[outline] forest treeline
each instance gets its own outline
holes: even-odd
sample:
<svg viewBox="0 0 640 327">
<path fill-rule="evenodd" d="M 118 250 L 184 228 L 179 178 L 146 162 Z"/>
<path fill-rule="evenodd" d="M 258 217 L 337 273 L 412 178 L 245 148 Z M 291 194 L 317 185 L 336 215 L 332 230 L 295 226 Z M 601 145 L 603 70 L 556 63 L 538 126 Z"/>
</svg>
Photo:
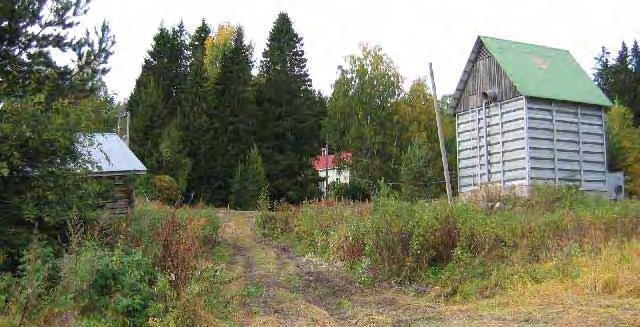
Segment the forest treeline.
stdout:
<svg viewBox="0 0 640 327">
<path fill-rule="evenodd" d="M 403 90 L 403 79 L 394 63 L 379 47 L 363 46 L 360 54 L 348 56 L 344 65 L 340 67 L 333 94 L 328 98 L 314 89 L 308 73 L 303 41 L 286 13 L 280 13 L 272 26 L 266 45 L 254 75 L 253 47 L 245 40 L 242 26 L 222 24 L 214 28 L 204 20 L 191 34 L 182 23 L 171 27 L 161 26 L 156 33 L 126 107 L 131 113 L 131 147 L 154 175 L 171 176 L 187 201 L 202 201 L 216 205 L 230 205 L 247 209 L 255 208 L 255 201 L 238 203 L 231 200 L 242 198 L 241 191 L 249 193 L 247 198 L 256 199 L 258 193 L 267 192 L 272 200 L 296 203 L 319 197 L 318 185 L 320 178 L 312 168 L 311 161 L 328 142 L 332 152 L 349 151 L 353 153 L 354 187 L 366 194 L 382 178 L 404 190 L 409 197 L 438 196 L 442 190 L 439 175 L 441 171 L 434 120 L 433 100 L 424 80 L 416 80 L 407 91 Z M 450 153 L 454 152 L 453 120 L 449 118 L 446 125 Z M 253 162 L 263 163 L 258 166 L 247 162 L 249 153 L 253 149 Z M 262 187 L 243 188 L 239 186 L 256 183 Z"/>
<path fill-rule="evenodd" d="M 325 101 L 313 88 L 307 71 L 301 36 L 297 35 L 288 16 L 281 13 L 274 24 L 256 76 L 252 75 L 253 65 L 252 48 L 245 39 L 242 26 L 221 25 L 214 31 L 205 21 L 190 35 L 182 24 L 169 28 L 161 26 L 154 38 L 133 92 L 127 103 L 127 108 L 131 113 L 131 147 L 153 174 L 169 175 L 175 179 L 181 191 L 194 196 L 199 200 L 218 205 L 229 204 L 231 186 L 237 170 L 255 144 L 260 150 L 273 198 L 294 202 L 314 197 L 315 185 L 318 179 L 308 162 L 321 146 L 320 123 L 326 110 Z"/>
</svg>

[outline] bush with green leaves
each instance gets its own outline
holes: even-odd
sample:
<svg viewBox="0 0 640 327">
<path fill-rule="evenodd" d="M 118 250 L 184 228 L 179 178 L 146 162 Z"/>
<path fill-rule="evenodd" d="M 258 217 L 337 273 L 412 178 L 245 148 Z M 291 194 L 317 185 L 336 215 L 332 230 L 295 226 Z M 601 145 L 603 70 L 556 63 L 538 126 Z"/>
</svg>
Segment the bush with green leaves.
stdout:
<svg viewBox="0 0 640 327">
<path fill-rule="evenodd" d="M 178 184 L 170 175 L 158 175 L 147 174 L 137 178 L 135 189 L 136 195 L 140 196 L 152 201 L 160 201 L 169 204 L 174 204 L 180 200 L 180 189 Z"/>
<path fill-rule="evenodd" d="M 88 137 L 80 138 L 78 133 L 92 131 L 102 118 L 94 112 L 96 107 L 101 107 L 107 111 L 108 105 L 89 100 L 79 101 L 91 109 L 79 108 L 71 101 L 59 101 L 48 104 L 43 97 L 33 97 L 26 99 L 5 101 L 0 110 L 0 211 L 2 215 L 0 222 L 0 247 L 8 259 L 3 261 L 2 270 L 15 269 L 19 253 L 27 247 L 35 229 L 44 237 L 44 241 L 60 246 L 59 237 L 62 233 L 67 221 L 74 215 L 90 221 L 97 216 L 93 211 L 97 204 L 102 189 L 98 180 L 87 178 L 87 170 L 92 164 L 79 150 L 79 143 L 91 144 L 93 140 Z"/>
<path fill-rule="evenodd" d="M 0 86 L 0 218 L 0 247 L 4 256 L 0 270 L 17 270 L 20 254 L 28 245 L 35 229 L 41 234 L 43 242 L 53 245 L 54 253 L 60 254 L 60 239 L 64 240 L 64 222 L 74 214 L 90 221 L 96 193 L 93 183 L 85 178 L 86 166 L 79 149 L 80 135 L 106 130 L 115 116 L 113 103 L 107 94 L 102 78 L 109 70 L 107 66 L 114 40 L 106 21 L 94 33 L 75 30 L 88 9 L 89 1 L 31 0 L 16 2 L 3 2 L 0 12 Z"/>
</svg>

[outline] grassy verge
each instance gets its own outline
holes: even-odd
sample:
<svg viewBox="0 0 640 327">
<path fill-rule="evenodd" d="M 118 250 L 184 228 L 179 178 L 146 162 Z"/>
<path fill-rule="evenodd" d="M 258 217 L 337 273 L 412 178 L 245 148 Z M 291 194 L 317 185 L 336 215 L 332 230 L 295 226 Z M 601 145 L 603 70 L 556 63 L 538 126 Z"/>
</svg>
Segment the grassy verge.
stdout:
<svg viewBox="0 0 640 327">
<path fill-rule="evenodd" d="M 221 296 L 224 286 L 230 277 L 217 260 L 224 260 L 224 247 L 219 245 L 218 233 L 220 221 L 213 209 L 208 207 L 175 209 L 156 203 L 139 205 L 132 216 L 111 221 L 107 224 L 84 226 L 79 223 L 70 224 L 70 240 L 62 257 L 54 257 L 51 250 L 35 237 L 28 250 L 24 253 L 19 274 L 4 274 L 0 280 L 0 325 L 72 325 L 76 326 L 131 325 L 172 326 L 201 325 L 215 325 L 231 319 L 235 308 Z"/>
<path fill-rule="evenodd" d="M 321 203 L 306 204 L 301 207 L 284 207 L 274 212 L 262 212 L 257 222 L 261 234 L 287 242 L 303 253 L 310 253 L 347 265 L 362 283 L 388 282 L 434 286 L 440 296 L 455 301 L 492 297 L 497 294 L 517 291 L 547 282 L 561 282 L 577 290 L 593 294 L 605 294 L 623 297 L 640 297 L 640 256 L 638 238 L 640 230 L 640 201 L 610 202 L 604 199 L 589 197 L 574 189 L 539 189 L 534 197 L 528 199 L 510 198 L 500 199 L 500 205 L 488 206 L 460 203 L 450 206 L 443 202 L 407 202 L 384 190 L 369 204 Z"/>
</svg>

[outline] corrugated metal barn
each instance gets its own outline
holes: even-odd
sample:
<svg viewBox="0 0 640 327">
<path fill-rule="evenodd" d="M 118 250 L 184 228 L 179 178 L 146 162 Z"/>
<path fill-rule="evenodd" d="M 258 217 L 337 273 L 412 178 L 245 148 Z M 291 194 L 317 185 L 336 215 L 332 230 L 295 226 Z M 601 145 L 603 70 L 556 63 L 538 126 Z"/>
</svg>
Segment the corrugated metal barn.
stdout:
<svg viewBox="0 0 640 327">
<path fill-rule="evenodd" d="M 504 188 L 516 186 L 526 186 L 543 183 L 579 185 L 583 190 L 602 192 L 607 190 L 607 168 L 604 108 L 613 105 L 610 101 L 566 50 L 479 36 L 473 48 L 455 93 L 452 104 L 456 114 L 458 163 L 458 187 L 460 192 L 470 191 L 486 184 L 498 185 Z"/>
</svg>

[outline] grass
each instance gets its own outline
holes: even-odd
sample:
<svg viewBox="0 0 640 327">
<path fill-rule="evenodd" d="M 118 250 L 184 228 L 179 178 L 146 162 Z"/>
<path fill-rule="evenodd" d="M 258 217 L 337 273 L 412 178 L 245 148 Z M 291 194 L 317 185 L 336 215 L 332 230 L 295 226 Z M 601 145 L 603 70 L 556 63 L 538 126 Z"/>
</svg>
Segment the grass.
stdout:
<svg viewBox="0 0 640 327">
<path fill-rule="evenodd" d="M 537 325 L 551 324 L 630 325 L 635 321 L 640 303 L 640 204 L 634 200 L 617 203 L 586 197 L 572 189 L 542 190 L 532 199 L 497 198 L 501 206 L 486 206 L 472 203 L 406 202 L 389 192 L 379 194 L 371 203 L 311 203 L 298 207 L 286 206 L 274 212 L 261 211 L 256 220 L 256 231 L 275 240 L 264 240 L 255 236 L 252 213 L 219 211 L 206 207 L 175 209 L 155 203 L 139 205 L 131 218 L 116 221 L 97 235 L 89 225 L 73 239 L 63 257 L 58 257 L 36 240 L 23 257 L 21 275 L 0 277 L 0 326 L 27 325 L 139 325 L 162 326 L 202 325 L 345 325 L 434 324 L 485 325 L 494 323 Z"/>
<path fill-rule="evenodd" d="M 637 240 L 640 230 L 640 203 L 636 201 L 609 202 L 605 199 L 590 197 L 574 189 L 539 188 L 533 198 L 499 198 L 501 204 L 496 210 L 489 206 L 460 202 L 450 207 L 444 201 L 426 202 L 406 202 L 385 189 L 374 199 L 373 204 L 333 203 L 310 203 L 298 208 L 285 207 L 275 212 L 261 212 L 258 221 L 259 231 L 264 235 L 289 244 L 300 254 L 310 253 L 347 266 L 360 283 L 370 285 L 381 282 L 436 286 L 440 296 L 454 302 L 462 302 L 515 292 L 548 282 L 561 282 L 597 294 L 609 294 L 620 297 L 638 298 L 639 279 Z"/>
<path fill-rule="evenodd" d="M 265 291 L 264 287 L 261 283 L 257 282 L 253 282 L 246 285 L 244 291 L 242 292 L 242 296 L 246 298 L 253 298 L 258 297 L 263 295 Z"/>
</svg>

